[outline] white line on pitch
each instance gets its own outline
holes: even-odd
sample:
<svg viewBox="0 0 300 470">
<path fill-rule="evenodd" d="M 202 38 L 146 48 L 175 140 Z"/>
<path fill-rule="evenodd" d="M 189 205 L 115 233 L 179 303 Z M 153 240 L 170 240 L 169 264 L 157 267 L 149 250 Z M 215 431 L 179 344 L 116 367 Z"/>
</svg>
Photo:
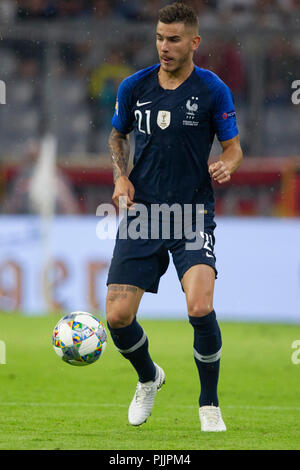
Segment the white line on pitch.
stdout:
<svg viewBox="0 0 300 470">
<path fill-rule="evenodd" d="M 123 407 L 127 408 L 129 404 L 107 403 L 94 403 L 72 402 L 53 403 L 49 402 L 29 402 L 25 403 L 21 402 L 0 402 L 0 406 L 4 407 L 6 406 L 39 407 L 72 407 L 76 406 L 83 407 L 100 407 L 107 408 L 109 407 L 114 408 L 119 407 Z M 300 411 L 300 407 L 269 405 L 271 406 L 241 405 L 223 405 L 222 408 L 239 409 L 251 409 L 255 410 L 278 411 L 283 411 L 287 410 L 296 411 Z M 197 408 L 197 405 L 180 405 L 177 404 L 173 407 L 180 408 L 189 409 Z M 172 409 L 172 404 L 167 407 Z"/>
</svg>

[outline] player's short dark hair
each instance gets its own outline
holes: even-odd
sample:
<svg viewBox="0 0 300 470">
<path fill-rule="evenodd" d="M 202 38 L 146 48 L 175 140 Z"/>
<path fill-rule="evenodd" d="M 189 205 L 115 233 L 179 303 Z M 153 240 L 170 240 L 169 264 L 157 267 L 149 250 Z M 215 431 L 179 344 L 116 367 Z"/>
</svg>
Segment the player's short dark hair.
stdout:
<svg viewBox="0 0 300 470">
<path fill-rule="evenodd" d="M 158 21 L 166 24 L 177 23 L 183 23 L 187 26 L 194 27 L 198 29 L 198 19 L 195 12 L 191 7 L 186 4 L 182 2 L 178 2 L 167 5 L 159 10 L 158 15 Z"/>
</svg>

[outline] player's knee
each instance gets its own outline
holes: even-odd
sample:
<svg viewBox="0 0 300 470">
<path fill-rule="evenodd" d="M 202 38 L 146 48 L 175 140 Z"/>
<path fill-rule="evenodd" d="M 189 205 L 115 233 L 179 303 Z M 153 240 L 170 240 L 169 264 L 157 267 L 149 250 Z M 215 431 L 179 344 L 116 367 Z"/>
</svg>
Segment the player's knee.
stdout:
<svg viewBox="0 0 300 470">
<path fill-rule="evenodd" d="M 111 328 L 121 328 L 127 326 L 131 324 L 133 320 L 135 315 L 134 314 L 130 309 L 125 308 L 120 305 L 115 305 L 111 306 L 110 307 L 108 303 L 106 310 L 106 319 Z"/>
<path fill-rule="evenodd" d="M 189 316 L 193 316 L 200 317 L 205 316 L 212 312 L 213 308 L 212 302 L 208 301 L 198 301 L 192 303 L 188 305 L 188 312 Z"/>
<path fill-rule="evenodd" d="M 125 327 L 131 324 L 133 320 L 133 318 L 132 316 L 120 315 L 119 315 L 115 313 L 111 314 L 106 314 L 106 318 L 108 323 L 111 328 L 120 328 Z"/>
</svg>

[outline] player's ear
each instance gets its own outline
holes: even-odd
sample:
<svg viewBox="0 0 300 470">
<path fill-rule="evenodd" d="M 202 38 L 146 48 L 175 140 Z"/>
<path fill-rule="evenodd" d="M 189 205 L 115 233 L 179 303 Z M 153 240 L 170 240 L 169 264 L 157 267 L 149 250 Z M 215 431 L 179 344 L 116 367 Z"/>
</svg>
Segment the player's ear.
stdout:
<svg viewBox="0 0 300 470">
<path fill-rule="evenodd" d="M 194 51 L 198 49 L 199 46 L 201 41 L 201 37 L 199 35 L 192 37 L 192 47 Z"/>
</svg>

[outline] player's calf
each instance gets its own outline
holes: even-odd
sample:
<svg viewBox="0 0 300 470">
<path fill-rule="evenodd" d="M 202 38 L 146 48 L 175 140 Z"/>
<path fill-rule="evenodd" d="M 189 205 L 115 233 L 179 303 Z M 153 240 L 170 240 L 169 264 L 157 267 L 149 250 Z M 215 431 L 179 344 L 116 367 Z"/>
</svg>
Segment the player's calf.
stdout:
<svg viewBox="0 0 300 470">
<path fill-rule="evenodd" d="M 149 347 L 148 339 L 145 332 L 136 319 L 136 315 L 139 303 L 143 294 L 143 290 L 133 286 L 113 284 L 109 286 L 107 297 L 106 310 L 107 325 L 114 343 L 118 350 L 132 365 L 135 369 L 141 383 L 154 380 L 156 372 L 155 366 L 149 354 L 148 345 Z"/>
<path fill-rule="evenodd" d="M 222 342 L 221 334 L 214 310 L 209 315 L 198 317 L 189 316 L 189 320 L 194 329 L 194 358 L 198 370 L 201 386 L 201 393 L 199 399 L 199 406 L 211 405 L 218 406 L 218 402 L 217 387 L 218 383 L 220 362 Z"/>
</svg>

